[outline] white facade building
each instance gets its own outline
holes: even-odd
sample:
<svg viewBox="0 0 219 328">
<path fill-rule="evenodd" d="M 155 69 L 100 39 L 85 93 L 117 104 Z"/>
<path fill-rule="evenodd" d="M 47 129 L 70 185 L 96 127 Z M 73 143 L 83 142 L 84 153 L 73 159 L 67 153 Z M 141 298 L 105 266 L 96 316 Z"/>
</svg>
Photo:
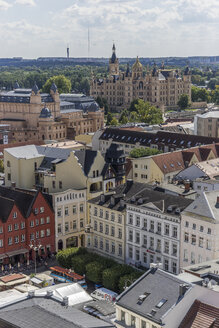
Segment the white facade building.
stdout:
<svg viewBox="0 0 219 328">
<path fill-rule="evenodd" d="M 127 205 L 126 222 L 126 263 L 138 266 L 150 267 L 150 263 L 161 263 L 164 270 L 171 272 L 175 274 L 179 273 L 180 255 L 180 211 L 192 202 L 190 199 L 180 199 L 180 197 L 176 197 L 159 193 L 160 192 L 151 191 L 147 193 L 147 198 L 141 197 L 137 200 L 133 198 L 130 201 Z"/>
<path fill-rule="evenodd" d="M 182 214 L 181 225 L 181 243 L 180 264 L 181 268 L 188 266 L 190 264 L 194 264 L 219 258 L 219 191 L 213 191 L 211 192 L 204 192 L 191 204 L 184 210 Z"/>
</svg>

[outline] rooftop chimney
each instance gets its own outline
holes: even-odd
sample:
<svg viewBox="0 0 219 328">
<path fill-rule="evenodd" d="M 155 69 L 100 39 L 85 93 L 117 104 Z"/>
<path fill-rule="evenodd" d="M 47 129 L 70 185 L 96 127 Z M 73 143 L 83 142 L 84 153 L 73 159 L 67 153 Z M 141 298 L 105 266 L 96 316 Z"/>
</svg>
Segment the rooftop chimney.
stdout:
<svg viewBox="0 0 219 328">
<path fill-rule="evenodd" d="M 63 298 L 62 305 L 67 307 L 68 305 L 68 297 L 66 296 L 64 297 Z"/>
<path fill-rule="evenodd" d="M 185 293 L 187 291 L 188 285 L 186 284 L 180 284 L 179 287 L 179 297 L 182 297 Z"/>
</svg>

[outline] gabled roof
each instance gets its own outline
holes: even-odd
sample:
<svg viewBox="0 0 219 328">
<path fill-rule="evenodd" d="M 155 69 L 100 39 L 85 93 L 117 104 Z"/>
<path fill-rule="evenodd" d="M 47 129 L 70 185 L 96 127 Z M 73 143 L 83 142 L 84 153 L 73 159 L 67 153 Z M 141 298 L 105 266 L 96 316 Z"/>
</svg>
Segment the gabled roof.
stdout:
<svg viewBox="0 0 219 328">
<path fill-rule="evenodd" d="M 86 150 L 82 149 L 84 150 L 76 150 L 75 153 L 76 158 L 77 156 L 78 161 L 80 164 L 86 176 L 87 175 L 88 175 L 92 165 L 93 164 L 95 159 L 97 155 L 97 151 L 95 151 L 87 149 Z"/>
<path fill-rule="evenodd" d="M 0 219 L 2 222 L 6 222 L 8 217 L 10 214 L 13 207 L 15 203 L 13 200 L 3 197 L 0 196 Z"/>
<path fill-rule="evenodd" d="M 12 202 L 18 207 L 24 217 L 28 217 L 29 210 L 35 198 L 36 194 L 39 194 L 35 191 L 35 195 L 31 195 L 31 194 L 20 191 L 19 191 L 2 186 L 0 186 L 0 199 L 7 200 L 1 207 L 1 211 L 5 211 L 5 214 L 8 214 L 6 218 L 7 219 L 10 212 L 6 210 L 10 200 L 11 205 L 12 207 Z"/>
<path fill-rule="evenodd" d="M 153 156 L 152 157 L 153 160 L 164 174 L 166 174 L 172 172 L 179 171 L 185 168 L 184 160 L 183 159 L 182 152 L 180 151 L 176 151 L 178 152 L 166 153 Z"/>
<path fill-rule="evenodd" d="M 3 222 L 7 221 L 9 215 L 14 205 L 18 206 L 17 207 L 25 218 L 27 218 L 30 214 L 33 205 L 40 192 L 41 191 L 30 191 L 22 189 L 12 189 L 7 187 L 1 186 L 0 187 L 0 218 Z M 46 194 L 42 194 L 46 202 L 47 202 L 51 209 L 53 209 L 52 202 L 52 198 L 50 195 Z"/>
<path fill-rule="evenodd" d="M 204 303 L 198 300 L 195 300 L 195 301 L 187 313 L 180 325 L 179 328 L 219 328 L 219 307 L 217 307 Z M 219 306 L 219 302 L 218 305 Z"/>
<path fill-rule="evenodd" d="M 214 223 L 219 223 L 219 204 L 217 203 L 218 191 L 212 191 L 210 192 L 205 192 L 201 194 L 198 198 L 194 200 L 194 202 L 187 207 L 184 212 L 185 214 L 188 213 L 193 217 L 195 217 L 202 220 L 207 220 Z"/>
</svg>

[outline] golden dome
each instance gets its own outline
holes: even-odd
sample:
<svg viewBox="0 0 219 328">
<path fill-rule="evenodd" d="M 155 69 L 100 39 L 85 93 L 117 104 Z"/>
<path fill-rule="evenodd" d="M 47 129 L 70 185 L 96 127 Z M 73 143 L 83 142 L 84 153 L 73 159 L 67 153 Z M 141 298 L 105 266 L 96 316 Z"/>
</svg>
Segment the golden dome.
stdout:
<svg viewBox="0 0 219 328">
<path fill-rule="evenodd" d="M 142 69 L 142 65 L 139 60 L 138 55 L 135 63 L 134 63 L 132 68 L 133 70 L 137 70 Z"/>
</svg>

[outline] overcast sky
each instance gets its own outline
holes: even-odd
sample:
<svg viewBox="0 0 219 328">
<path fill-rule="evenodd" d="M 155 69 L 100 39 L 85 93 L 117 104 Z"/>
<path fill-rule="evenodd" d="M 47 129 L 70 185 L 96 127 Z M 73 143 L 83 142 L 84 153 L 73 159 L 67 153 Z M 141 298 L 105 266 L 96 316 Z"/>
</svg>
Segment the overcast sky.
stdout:
<svg viewBox="0 0 219 328">
<path fill-rule="evenodd" d="M 133 57 L 137 55 L 141 57 L 176 56 L 207 55 L 219 55 L 219 0 L 85 0 L 0 0 L 0 57 L 8 57 L 21 56 L 25 58 L 36 58 L 42 56 L 66 56 L 66 45 L 70 44 L 70 57 L 88 57 L 88 26 L 90 31 L 90 57 L 109 57 L 111 53 L 112 43 L 115 39 L 118 57 Z"/>
</svg>

